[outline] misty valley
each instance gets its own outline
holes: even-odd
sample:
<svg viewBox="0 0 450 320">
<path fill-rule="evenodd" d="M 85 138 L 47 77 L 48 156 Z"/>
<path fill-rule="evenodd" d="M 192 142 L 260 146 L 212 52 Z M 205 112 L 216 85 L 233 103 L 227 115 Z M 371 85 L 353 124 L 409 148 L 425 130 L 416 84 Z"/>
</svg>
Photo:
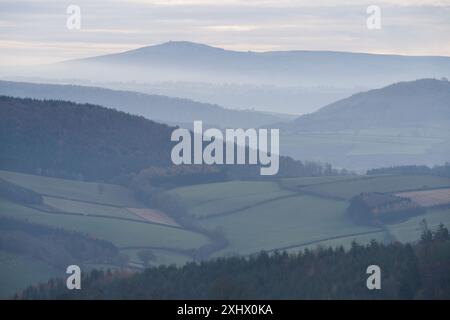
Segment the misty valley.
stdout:
<svg viewBox="0 0 450 320">
<path fill-rule="evenodd" d="M 230 50 L 249 45 L 243 37 L 223 41 L 225 48 L 187 41 L 173 41 L 135 48 L 142 29 L 105 29 L 90 18 L 79 29 L 66 30 L 67 43 L 90 43 L 89 52 L 81 49 L 61 62 L 0 65 L 0 299 L 35 300 L 87 299 L 202 300 L 300 299 L 341 300 L 414 299 L 425 300 L 450 299 L 450 81 L 450 57 L 444 55 L 380 54 L 382 48 L 364 53 L 345 51 L 299 50 L 272 35 L 257 46 L 265 50 Z M 224 310 L 201 304 L 178 303 L 178 314 L 209 318 L 221 312 L 232 315 L 271 313 L 271 304 L 226 304 Z M 220 26 L 198 25 L 196 31 L 209 30 L 212 34 L 201 39 L 219 39 L 228 32 L 241 36 L 247 32 L 265 32 L 271 28 L 235 24 Z M 165 6 L 151 2 L 157 16 L 186 5 L 180 2 Z M 122 39 L 127 50 L 119 53 L 114 39 Z M 366 31 L 383 39 L 384 29 Z M 50 44 L 46 50 L 74 51 Z M 322 37 L 311 31 L 311 39 L 331 39 L 330 35 Z M 8 54 L 17 43 L 8 39 Z M 283 29 L 295 28 L 295 24 L 283 23 Z M 13 28 L 0 20 L 0 27 Z M 305 17 L 306 25 L 316 25 Z M 182 23 L 195 24 L 195 18 Z M 93 37 L 100 32 L 103 40 Z M 171 20 L 164 20 L 170 30 Z"/>
</svg>

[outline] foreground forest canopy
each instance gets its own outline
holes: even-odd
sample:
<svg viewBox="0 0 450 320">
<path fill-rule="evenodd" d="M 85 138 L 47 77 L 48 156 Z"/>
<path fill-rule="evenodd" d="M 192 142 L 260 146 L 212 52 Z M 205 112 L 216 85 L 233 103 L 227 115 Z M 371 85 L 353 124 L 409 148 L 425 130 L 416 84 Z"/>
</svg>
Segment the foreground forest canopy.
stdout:
<svg viewBox="0 0 450 320">
<path fill-rule="evenodd" d="M 75 292 L 66 290 L 64 279 L 52 279 L 46 284 L 30 287 L 14 298 L 31 299 L 357 299 L 450 299 L 450 239 L 448 229 L 441 224 L 437 230 L 431 231 L 423 221 L 422 226 L 423 232 L 420 242 L 414 245 L 397 243 L 383 245 L 373 241 L 368 245 L 364 246 L 354 243 L 348 252 L 342 248 L 328 249 L 306 250 L 294 255 L 283 253 L 268 254 L 264 252 L 247 258 L 241 257 L 223 258 L 201 263 L 190 263 L 180 268 L 173 266 L 152 267 L 141 273 L 132 274 L 120 272 L 94 271 L 82 278 L 83 289 Z M 381 290 L 368 290 L 366 286 L 366 268 L 373 263 L 381 267 Z"/>
</svg>

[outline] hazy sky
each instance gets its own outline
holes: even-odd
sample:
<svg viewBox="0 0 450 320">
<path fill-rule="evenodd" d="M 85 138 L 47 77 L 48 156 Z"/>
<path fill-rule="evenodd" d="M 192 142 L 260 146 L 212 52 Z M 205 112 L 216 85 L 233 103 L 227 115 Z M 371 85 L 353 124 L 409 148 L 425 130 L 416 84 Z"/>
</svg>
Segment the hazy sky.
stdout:
<svg viewBox="0 0 450 320">
<path fill-rule="evenodd" d="M 278 0 L 136 0 L 125 1 L 111 0 L 0 0 L 0 65 L 10 65 L 44 63 L 116 52 L 173 40 L 184 40 L 204 43 L 229 49 L 262 51 L 299 49 L 310 50 L 327 50 L 420 55 L 450 55 L 450 0 L 328 0 L 324 1 Z M 378 5 L 381 9 L 381 30 L 370 30 L 366 28 L 367 10 L 368 5 Z M 68 5 L 78 5 L 81 9 L 81 30 L 70 30 L 65 26 L 68 16 L 66 12 Z"/>
</svg>

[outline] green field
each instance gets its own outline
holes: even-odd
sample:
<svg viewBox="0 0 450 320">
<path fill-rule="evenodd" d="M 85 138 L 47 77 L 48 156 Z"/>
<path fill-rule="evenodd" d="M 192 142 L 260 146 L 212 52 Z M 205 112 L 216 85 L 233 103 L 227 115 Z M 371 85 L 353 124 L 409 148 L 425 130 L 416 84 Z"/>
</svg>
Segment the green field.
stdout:
<svg viewBox="0 0 450 320">
<path fill-rule="evenodd" d="M 327 149 L 340 149 L 340 153 L 345 152 L 346 155 L 382 155 L 397 154 L 414 155 L 426 153 L 430 146 L 445 142 L 450 136 L 450 132 L 448 128 L 414 127 L 408 128 L 391 128 L 375 129 L 340 131 L 323 131 L 311 132 L 313 131 L 294 133 L 283 133 L 280 138 L 281 139 L 283 148 L 286 152 L 281 152 L 290 155 L 289 150 L 319 150 L 323 152 Z"/>
<path fill-rule="evenodd" d="M 230 243 L 229 247 L 221 253 L 230 253 L 247 254 L 264 250 L 269 250 L 291 246 L 305 244 L 312 241 L 318 241 L 326 238 L 362 232 L 369 232 L 377 229 L 370 227 L 356 226 L 346 215 L 347 202 L 324 199 L 310 196 L 298 196 L 270 202 L 241 211 L 233 214 L 202 220 L 202 225 L 211 229 L 219 228 L 224 232 Z"/>
<path fill-rule="evenodd" d="M 208 217 L 216 215 L 226 214 L 230 212 L 244 209 L 262 202 L 271 201 L 281 198 L 291 196 L 296 194 L 290 191 L 282 190 L 277 191 L 269 193 L 264 193 L 253 195 L 232 197 L 210 201 L 197 205 L 188 208 L 188 213 L 195 217 Z"/>
<path fill-rule="evenodd" d="M 119 247 L 162 247 L 182 249 L 189 249 L 198 247 L 208 243 L 208 240 L 202 235 L 185 230 L 158 225 L 104 218 L 55 214 L 46 213 L 4 200 L 0 200 L 0 215 L 25 219 L 32 222 L 79 232 L 85 233 L 97 238 L 109 241 Z"/>
<path fill-rule="evenodd" d="M 427 221 L 428 228 L 432 230 L 437 228 L 440 223 L 442 223 L 448 227 L 446 228 L 450 228 L 450 209 L 449 208 L 445 209 L 439 209 L 429 210 L 428 213 L 408 219 L 407 221 L 398 224 L 387 226 L 392 234 L 398 241 L 405 242 L 413 242 L 418 240 L 422 232 L 421 226 L 421 222 L 424 218 Z"/>
<path fill-rule="evenodd" d="M 288 190 L 284 190 L 275 182 L 230 181 L 230 182 L 205 184 L 185 187 L 176 188 L 167 192 L 167 194 L 176 198 L 186 209 L 187 213 L 196 218 L 218 215 L 228 212 L 246 208 L 262 202 L 273 200 L 295 194 Z"/>
<path fill-rule="evenodd" d="M 63 199 L 59 198 L 48 197 L 44 197 L 44 204 L 61 211 L 73 213 L 81 213 L 89 215 L 99 215 L 107 217 L 132 219 L 139 221 L 143 221 L 143 219 L 132 213 L 125 208 L 118 207 L 114 207 L 78 201 L 68 200 Z"/>
<path fill-rule="evenodd" d="M 168 194 L 177 198 L 184 206 L 191 207 L 213 201 L 227 199 L 237 197 L 243 197 L 253 195 L 269 194 L 275 192 L 279 192 L 280 188 L 276 182 L 264 182 L 242 181 L 231 181 L 229 182 L 203 184 L 191 186 L 176 188 L 167 192 Z"/>
<path fill-rule="evenodd" d="M 49 195 L 55 197 L 60 197 L 72 200 L 79 200 L 87 202 L 92 202 L 114 206 L 129 207 L 142 207 L 142 204 L 135 200 L 132 191 L 121 186 L 101 183 L 93 183 L 47 177 L 32 175 L 0 170 L 0 178 L 34 191 L 43 195 Z"/>
<path fill-rule="evenodd" d="M 220 231 L 228 241 L 227 247 L 213 253 L 211 257 L 239 254 L 246 255 L 261 251 L 286 250 L 290 252 L 321 246 L 343 246 L 347 249 L 354 240 L 363 245 L 374 239 L 381 242 L 388 238 L 383 230 L 373 227 L 356 225 L 347 215 L 346 211 L 351 197 L 362 192 L 397 192 L 450 186 L 450 179 L 431 176 L 397 176 L 391 175 L 369 176 L 352 175 L 345 176 L 297 178 L 282 179 L 278 181 L 235 181 L 179 187 L 165 192 L 183 206 L 196 223 L 207 229 Z M 182 265 L 191 260 L 189 251 L 210 243 L 210 239 L 199 233 L 185 229 L 147 223 L 127 210 L 127 207 L 142 207 L 143 205 L 134 199 L 131 190 L 115 185 L 90 183 L 0 171 L 0 178 L 7 180 L 44 195 L 44 205 L 55 209 L 55 213 L 45 212 L 40 206 L 32 208 L 0 198 L 0 216 L 14 217 L 36 223 L 76 231 L 111 242 L 130 258 L 128 267 L 142 269 L 142 263 L 137 254 L 139 250 L 150 249 L 157 258 L 150 265 Z M 6 295 L 37 281 L 45 281 L 56 272 L 44 263 L 22 256 L 4 254 L 0 255 L 3 270 L 0 279 Z M 390 234 L 397 240 L 404 242 L 417 241 L 420 236 L 420 221 L 425 217 L 431 229 L 442 222 L 450 227 L 450 209 L 430 210 L 427 214 L 396 224 L 387 226 Z M 34 266 L 40 278 L 32 273 L 25 275 L 27 262 Z M 119 266 L 93 265 L 92 268 L 118 268 Z M 15 265 L 18 272 L 10 276 Z"/>
<path fill-rule="evenodd" d="M 27 256 L 9 253 L 10 252 L 0 251 L 0 299 L 10 298 L 16 293 L 21 290 L 32 284 L 48 281 L 51 277 L 63 276 L 63 273 L 50 266 L 40 261 Z"/>
<path fill-rule="evenodd" d="M 405 175 L 384 175 L 382 176 L 366 176 L 356 180 L 343 181 L 339 181 L 332 183 L 317 185 L 312 185 L 301 188 L 301 190 L 307 192 L 321 196 L 332 197 L 343 199 L 349 199 L 358 194 L 364 192 L 393 192 L 411 190 L 420 190 L 434 188 L 446 187 L 450 186 L 450 179 L 436 176 L 427 176 L 413 175 L 409 176 Z"/>
<path fill-rule="evenodd" d="M 281 179 L 280 183 L 283 188 L 297 190 L 302 187 L 321 184 L 332 183 L 340 181 L 345 181 L 359 179 L 361 178 L 361 176 L 353 175 L 347 176 L 333 176 L 311 177 L 301 177 L 289 178 Z"/>
</svg>

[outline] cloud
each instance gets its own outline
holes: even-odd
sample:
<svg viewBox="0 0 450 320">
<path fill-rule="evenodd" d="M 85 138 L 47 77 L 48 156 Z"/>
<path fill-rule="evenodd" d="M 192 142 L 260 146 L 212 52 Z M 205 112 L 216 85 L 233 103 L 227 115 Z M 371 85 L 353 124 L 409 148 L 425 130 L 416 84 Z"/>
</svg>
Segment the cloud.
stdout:
<svg viewBox="0 0 450 320">
<path fill-rule="evenodd" d="M 369 31 L 366 27 L 366 9 L 374 0 L 326 0 L 322 1 L 280 0 L 135 0 L 126 1 L 112 0 L 107 1 L 101 0 L 54 1 L 46 0 L 1 0 L 0 5 L 0 61 L 10 61 L 16 57 L 22 64 L 29 56 L 34 61 L 56 61 L 120 51 L 146 45 L 175 40 L 185 40 L 205 43 L 230 49 L 256 51 L 302 49 L 415 54 L 450 55 L 450 18 L 450 0 L 376 0 L 382 11 L 382 31 Z M 82 30 L 69 31 L 66 27 L 67 5 L 76 3 L 81 7 L 82 19 Z"/>
</svg>

